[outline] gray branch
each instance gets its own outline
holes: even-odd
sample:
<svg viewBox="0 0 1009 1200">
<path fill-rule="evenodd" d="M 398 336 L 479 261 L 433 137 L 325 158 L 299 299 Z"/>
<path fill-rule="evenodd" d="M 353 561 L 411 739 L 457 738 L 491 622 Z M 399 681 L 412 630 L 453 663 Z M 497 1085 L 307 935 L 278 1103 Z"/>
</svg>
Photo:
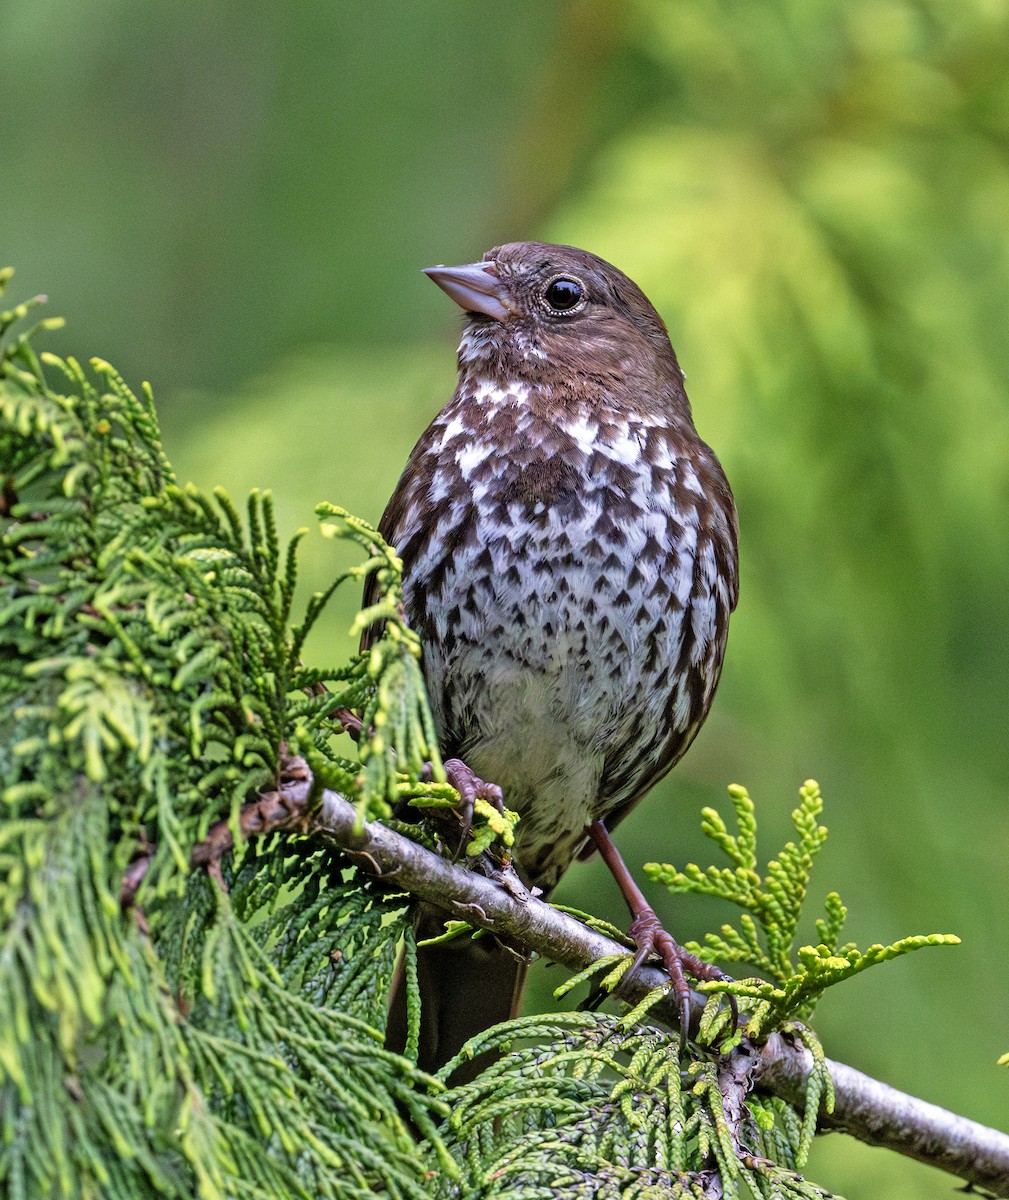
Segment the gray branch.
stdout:
<svg viewBox="0 0 1009 1200">
<path fill-rule="evenodd" d="M 602 957 L 626 952 L 626 947 L 528 894 L 513 873 L 493 879 L 455 864 L 375 821 L 358 830 L 356 808 L 336 792 L 325 791 L 315 798 L 308 772 L 283 780 L 280 790 L 249 806 L 250 819 L 241 821 L 246 834 L 292 825 L 332 841 L 378 877 L 443 909 L 448 916 L 494 931 L 496 935 L 576 971 Z M 939 1168 L 999 1197 L 1009 1197 L 1009 1136 L 903 1093 L 844 1064 L 827 1061 L 836 1092 L 833 1114 L 821 1114 L 820 1127 L 840 1130 L 868 1144 L 886 1148 Z M 812 1059 L 807 1051 L 781 1035 L 772 1035 L 760 1052 L 753 1076 L 755 1085 L 801 1108 Z M 656 968 L 644 967 L 621 996 L 632 1004 L 669 980 Z M 679 1022 L 675 1000 L 650 1011 L 675 1028 Z M 691 1023 L 698 1021 L 705 999 L 696 993 L 692 999 Z"/>
</svg>

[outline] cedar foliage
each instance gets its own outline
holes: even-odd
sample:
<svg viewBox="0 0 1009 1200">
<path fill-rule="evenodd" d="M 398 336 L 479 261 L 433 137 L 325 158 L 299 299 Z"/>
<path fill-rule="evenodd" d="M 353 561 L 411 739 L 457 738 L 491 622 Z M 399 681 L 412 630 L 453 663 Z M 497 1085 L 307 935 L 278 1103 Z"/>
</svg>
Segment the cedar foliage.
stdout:
<svg viewBox="0 0 1009 1200">
<path fill-rule="evenodd" d="M 623 1018 L 589 1011 L 523 1019 L 487 1032 L 470 1047 L 509 1050 L 470 1084 L 448 1091 L 449 1065 L 436 1080 L 382 1046 L 385 1001 L 399 941 L 411 946 L 408 897 L 383 890 L 307 829 L 242 842 L 207 870 L 191 867 L 191 855 L 221 820 L 237 832 L 240 806 L 276 783 L 284 751 L 303 753 L 319 781 L 357 800 L 363 817 L 389 816 L 391 802 L 409 796 L 429 806 L 454 802 L 441 774 L 419 668 L 420 646 L 400 615 L 399 560 L 368 526 L 331 505 L 319 506 L 326 528 L 359 544 L 366 560 L 296 611 L 298 533 L 282 546 L 269 493 L 252 493 L 242 516 L 226 495 L 179 487 L 162 448 L 150 389 L 135 394 L 108 364 L 36 355 L 30 338 L 50 321 L 18 333 L 36 301 L 0 314 L 0 1019 L 0 1180 L 10 1197 L 172 1197 L 681 1196 L 819 1197 L 828 1194 L 794 1173 L 807 1151 L 824 1077 L 812 1078 L 806 1122 L 781 1101 L 751 1095 L 736 1127 L 724 1112 L 717 995 L 707 1025 L 714 1048 L 682 1047 L 675 1035 L 645 1023 L 647 1003 Z M 735 874 L 656 868 L 667 883 L 762 905 L 776 968 L 769 983 L 731 985 L 756 1007 L 756 1028 L 806 1015 L 821 989 L 862 961 L 854 947 L 838 948 L 840 908 L 831 901 L 821 947 L 787 957 L 812 853 L 823 832 L 806 794 L 799 843 L 771 864 L 764 892 L 755 870 L 755 820 L 735 789 L 739 838 L 708 814 L 708 831 L 736 863 Z M 306 636 L 336 586 L 376 573 L 379 599 L 357 622 L 382 628 L 369 653 L 327 668 L 302 663 Z M 357 760 L 344 757 L 334 733 L 333 709 L 357 710 L 367 731 Z M 708 950 L 762 962 L 759 942 L 722 930 Z M 510 831 L 479 821 L 471 852 Z"/>
<path fill-rule="evenodd" d="M 6 347 L 2 399 L 4 486 L 2 649 L 3 826 L 0 834 L 4 939 L 0 962 L 3 1145 L 0 1172 L 12 1196 L 311 1196 L 422 1195 L 425 1170 L 398 1102 L 433 1140 L 432 1116 L 443 1113 L 409 1063 L 383 1051 L 379 1027 L 404 910 L 402 898 L 379 896 L 331 852 L 294 839 L 244 848 L 222 866 L 225 889 L 189 865 L 191 849 L 256 791 L 274 782 L 283 740 L 318 749 L 330 777 L 351 787 L 359 770 L 331 753 L 324 713 L 333 700 L 357 703 L 389 680 L 421 701 L 410 643 L 387 636 L 376 683 L 362 659 L 333 672 L 302 668 L 297 654 L 322 598 L 310 600 L 304 621 L 290 628 L 297 538 L 282 552 L 268 495 L 252 495 L 244 523 L 228 500 L 178 488 L 161 447 L 150 393 L 135 395 L 108 365 L 95 361 L 92 379 L 74 362 L 46 357 L 45 367 L 62 374 L 66 395 L 50 388 L 25 334 Z M 129 867 L 143 854 L 150 857 L 131 912 L 121 912 L 119 889 Z M 416 706 L 404 716 L 404 733 L 417 732 Z M 399 736 L 397 747 L 409 763 L 410 740 Z"/>
</svg>

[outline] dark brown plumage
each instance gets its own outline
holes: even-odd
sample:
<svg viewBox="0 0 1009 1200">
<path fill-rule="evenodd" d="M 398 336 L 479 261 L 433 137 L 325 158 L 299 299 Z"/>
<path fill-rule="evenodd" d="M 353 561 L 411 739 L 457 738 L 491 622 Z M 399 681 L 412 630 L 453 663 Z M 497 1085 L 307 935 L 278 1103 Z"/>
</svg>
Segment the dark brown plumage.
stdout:
<svg viewBox="0 0 1009 1200">
<path fill-rule="evenodd" d="M 680 369 L 662 321 L 640 289 L 610 264 L 577 248 L 514 242 L 491 250 L 481 263 L 427 272 L 469 314 L 459 351 L 458 389 L 417 443 L 379 527 L 403 558 L 406 614 L 424 641 L 424 669 L 444 757 L 461 758 L 476 775 L 501 786 L 507 804 L 521 813 L 514 859 L 529 882 L 548 893 L 586 843 L 592 822 L 614 826 L 684 754 L 708 712 L 720 673 L 729 619 L 737 597 L 737 525 L 731 492 L 716 457 L 695 432 Z M 518 964 L 487 943 L 430 949 L 422 958 L 426 1024 L 421 1064 L 431 1069 L 445 1061 L 467 1037 L 511 1012 Z M 389 1040 L 403 1037 L 394 1008 Z"/>
</svg>

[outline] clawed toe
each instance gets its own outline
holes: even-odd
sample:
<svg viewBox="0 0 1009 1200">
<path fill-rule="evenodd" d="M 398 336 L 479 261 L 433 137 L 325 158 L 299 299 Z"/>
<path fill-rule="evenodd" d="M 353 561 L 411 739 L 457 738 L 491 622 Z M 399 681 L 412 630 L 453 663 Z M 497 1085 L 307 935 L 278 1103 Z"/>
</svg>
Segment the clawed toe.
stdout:
<svg viewBox="0 0 1009 1200">
<path fill-rule="evenodd" d="M 472 807 L 476 799 L 482 799 L 489 803 L 500 812 L 504 812 L 503 794 L 501 788 L 478 777 L 462 760 L 453 758 L 445 761 L 444 767 L 447 780 L 459 793 L 465 805 Z"/>
<path fill-rule="evenodd" d="M 447 781 L 459 794 L 461 811 L 460 816 L 462 831 L 459 846 L 459 853 L 467 843 L 473 823 L 475 803 L 479 798 L 490 804 L 500 813 L 504 812 L 503 794 L 501 788 L 478 777 L 461 759 L 447 759 L 443 764 Z"/>
<path fill-rule="evenodd" d="M 691 990 L 687 979 L 688 975 L 698 981 L 725 980 L 729 978 L 718 968 L 700 959 L 679 945 L 663 926 L 654 911 L 649 906 L 638 912 L 631 924 L 628 933 L 636 948 L 636 954 L 625 978 L 631 978 L 652 955 L 657 955 L 668 973 L 677 999 L 682 1035 L 686 1037 L 690 1027 Z M 732 1015 L 733 1029 L 738 1023 L 738 1011 L 735 996 L 727 995 Z"/>
</svg>

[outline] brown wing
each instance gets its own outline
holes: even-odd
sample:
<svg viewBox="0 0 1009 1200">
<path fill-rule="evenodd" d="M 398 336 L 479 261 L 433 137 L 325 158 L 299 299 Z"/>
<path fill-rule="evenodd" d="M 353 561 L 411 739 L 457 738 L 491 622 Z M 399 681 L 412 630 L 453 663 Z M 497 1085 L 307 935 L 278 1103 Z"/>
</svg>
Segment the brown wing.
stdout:
<svg viewBox="0 0 1009 1200">
<path fill-rule="evenodd" d="M 416 502 L 424 490 L 430 488 L 430 472 L 425 453 L 435 425 L 431 425 L 425 432 L 412 451 L 402 475 L 385 509 L 378 525 L 378 533 L 400 553 L 402 549 L 401 543 L 409 534 L 411 524 L 416 524 L 416 519 L 411 519 L 411 514 L 416 512 Z M 365 581 L 361 607 L 366 608 L 377 601 L 377 581 L 373 572 Z M 377 624 L 363 631 L 359 649 L 364 653 L 381 636 L 382 626 Z"/>
<path fill-rule="evenodd" d="M 724 475 L 712 456 L 711 461 L 715 468 L 708 479 L 702 525 L 714 546 L 716 577 L 722 584 L 715 607 L 715 629 L 710 653 L 702 665 L 692 669 L 685 667 L 676 670 L 687 670 L 687 685 L 692 695 L 691 718 L 686 728 L 676 728 L 672 725 L 650 768 L 636 780 L 630 795 L 618 801 L 602 815 L 607 828 L 611 832 L 634 807 L 676 764 L 686 752 L 707 716 L 719 681 L 727 639 L 729 617 L 738 600 L 738 523 L 732 494 Z M 618 758 L 606 761 L 600 787 L 600 797 L 619 796 L 640 770 L 640 763 L 630 763 Z M 695 559 L 694 594 L 702 587 L 699 554 Z M 692 643 L 685 636 L 680 660 L 688 658 Z M 579 857 L 588 857 L 595 849 L 590 844 Z"/>
</svg>

